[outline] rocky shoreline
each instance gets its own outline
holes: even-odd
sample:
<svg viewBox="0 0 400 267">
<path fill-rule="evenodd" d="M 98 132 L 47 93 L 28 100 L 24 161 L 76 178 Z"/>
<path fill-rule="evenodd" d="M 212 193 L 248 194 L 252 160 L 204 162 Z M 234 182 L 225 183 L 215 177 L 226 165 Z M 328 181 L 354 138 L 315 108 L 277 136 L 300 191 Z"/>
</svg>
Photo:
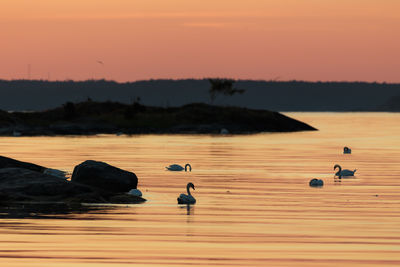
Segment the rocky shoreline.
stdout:
<svg viewBox="0 0 400 267">
<path fill-rule="evenodd" d="M 119 204 L 124 203 L 135 204 L 147 201 L 143 198 L 138 196 L 128 194 L 129 190 L 137 188 L 138 178 L 134 173 L 123 170 L 107 164 L 107 163 L 89 160 L 80 164 L 75 167 L 70 182 L 65 177 L 49 174 L 48 168 L 34 164 L 20 161 L 6 157 L 0 156 L 0 202 L 4 203 L 27 202 L 50 202 L 54 203 L 59 202 L 69 204 L 94 203 L 106 203 Z"/>
<path fill-rule="evenodd" d="M 112 102 L 96 102 L 90 100 L 80 103 L 67 103 L 63 106 L 55 109 L 38 112 L 11 112 L 0 111 L 0 136 L 38 136 L 71 135 L 119 134 L 250 134 L 264 132 L 279 132 L 312 131 L 316 129 L 309 125 L 276 112 L 264 110 L 257 110 L 235 107 L 223 107 L 204 104 L 192 104 L 176 108 L 149 107 L 136 103 L 129 105 Z"/>
</svg>

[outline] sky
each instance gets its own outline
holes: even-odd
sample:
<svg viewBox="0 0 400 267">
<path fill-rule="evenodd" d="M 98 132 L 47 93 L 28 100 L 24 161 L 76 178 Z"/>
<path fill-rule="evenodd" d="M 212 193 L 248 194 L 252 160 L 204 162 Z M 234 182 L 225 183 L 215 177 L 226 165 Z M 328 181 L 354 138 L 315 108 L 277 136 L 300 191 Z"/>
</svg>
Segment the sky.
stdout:
<svg viewBox="0 0 400 267">
<path fill-rule="evenodd" d="M 149 79 L 182 78 L 228 77 L 238 79 L 332 81 L 400 82 L 400 0 L 394 0 L 0 0 L 0 79 L 38 79 L 65 80 L 108 79 L 122 82 Z"/>
</svg>

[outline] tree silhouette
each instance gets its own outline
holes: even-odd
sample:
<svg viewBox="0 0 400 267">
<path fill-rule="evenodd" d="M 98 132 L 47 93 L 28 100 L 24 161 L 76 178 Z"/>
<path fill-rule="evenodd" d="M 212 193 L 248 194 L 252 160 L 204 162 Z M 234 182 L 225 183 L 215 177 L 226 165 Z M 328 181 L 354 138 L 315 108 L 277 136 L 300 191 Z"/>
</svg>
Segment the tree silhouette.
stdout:
<svg viewBox="0 0 400 267">
<path fill-rule="evenodd" d="M 242 94 L 246 91 L 243 89 L 239 89 L 232 87 L 235 82 L 235 80 L 231 79 L 209 78 L 211 79 L 208 79 L 211 85 L 209 91 L 211 102 L 213 103 L 219 93 L 227 96 L 231 96 L 237 93 Z"/>
</svg>

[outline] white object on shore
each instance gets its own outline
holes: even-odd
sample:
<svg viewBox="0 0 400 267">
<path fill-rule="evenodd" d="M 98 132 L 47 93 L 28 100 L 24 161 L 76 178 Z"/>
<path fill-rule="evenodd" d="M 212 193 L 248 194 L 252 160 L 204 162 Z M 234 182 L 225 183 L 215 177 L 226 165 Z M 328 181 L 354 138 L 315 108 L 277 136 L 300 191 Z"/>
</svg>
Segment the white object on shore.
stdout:
<svg viewBox="0 0 400 267">
<path fill-rule="evenodd" d="M 140 190 L 136 189 L 131 189 L 128 193 L 128 194 L 135 196 L 141 197 L 142 196 L 142 192 Z"/>
<path fill-rule="evenodd" d="M 42 173 L 54 176 L 59 178 L 66 179 L 67 172 L 61 170 L 48 168 Z"/>
<path fill-rule="evenodd" d="M 227 129 L 223 128 L 220 130 L 220 134 L 224 135 L 229 134 L 229 131 Z"/>
</svg>

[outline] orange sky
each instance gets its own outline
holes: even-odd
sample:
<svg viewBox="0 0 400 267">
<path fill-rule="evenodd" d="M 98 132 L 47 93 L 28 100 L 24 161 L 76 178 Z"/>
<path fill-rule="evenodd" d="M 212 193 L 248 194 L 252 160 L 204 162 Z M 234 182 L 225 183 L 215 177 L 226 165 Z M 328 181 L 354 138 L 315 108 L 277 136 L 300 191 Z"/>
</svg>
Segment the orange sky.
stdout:
<svg viewBox="0 0 400 267">
<path fill-rule="evenodd" d="M 32 66 L 30 78 L 53 80 L 103 78 L 121 81 L 129 81 L 153 78 L 177 78 L 228 77 L 249 79 L 314 80 L 351 80 L 400 82 L 400 0 L 395 0 L 0 0 L 0 79 L 28 78 L 28 65 Z M 98 64 L 98 60 L 103 61 L 104 65 Z"/>
</svg>

